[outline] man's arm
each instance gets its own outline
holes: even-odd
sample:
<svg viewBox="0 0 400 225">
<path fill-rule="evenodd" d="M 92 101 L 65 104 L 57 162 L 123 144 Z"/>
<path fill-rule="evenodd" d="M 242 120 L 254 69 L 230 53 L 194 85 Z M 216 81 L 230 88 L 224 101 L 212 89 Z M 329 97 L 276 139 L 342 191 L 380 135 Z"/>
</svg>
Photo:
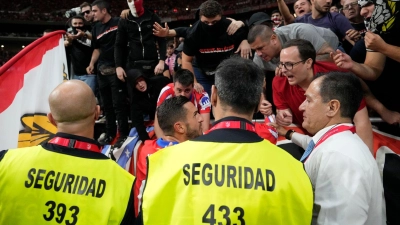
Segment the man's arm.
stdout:
<svg viewBox="0 0 400 225">
<path fill-rule="evenodd" d="M 93 37 L 91 33 L 89 32 L 84 33 L 86 34 L 87 39 L 92 40 Z"/>
<path fill-rule="evenodd" d="M 169 29 L 169 27 L 167 23 L 165 23 L 165 28 L 160 25 L 161 24 L 156 22 L 153 26 L 153 34 L 158 37 L 173 37 L 177 36 L 177 32 L 173 29 Z"/>
<path fill-rule="evenodd" d="M 304 150 L 308 148 L 307 147 L 309 143 L 312 139 L 313 138 L 307 135 L 303 134 L 302 134 L 295 132 L 293 132 L 291 136 L 291 141 L 295 144 L 303 148 Z"/>
<path fill-rule="evenodd" d="M 295 22 L 295 19 L 293 15 L 291 14 L 289 9 L 287 5 L 284 1 L 285 0 L 277 0 L 278 7 L 281 14 L 284 20 L 284 24 L 287 25 Z"/>
<path fill-rule="evenodd" d="M 373 32 L 366 32 L 364 40 L 365 40 L 365 44 L 367 49 L 370 49 L 374 51 L 377 51 L 394 60 L 398 62 L 400 62 L 400 47 L 398 46 L 391 45 L 387 43 L 382 39 L 380 35 L 372 33 Z"/>
<path fill-rule="evenodd" d="M 94 72 L 94 65 L 97 61 L 99 57 L 100 53 L 100 50 L 96 48 L 95 50 L 94 48 L 91 59 L 89 66 L 86 69 L 86 70 L 88 74 L 93 74 Z"/>
<path fill-rule="evenodd" d="M 360 79 L 363 88 L 365 100 L 366 100 L 366 105 L 371 109 L 378 113 L 385 122 L 389 124 L 400 124 L 400 113 L 398 112 L 392 111 L 386 108 L 372 93 L 367 85 L 364 81 Z"/>
<path fill-rule="evenodd" d="M 238 29 L 245 26 L 244 22 L 243 22 L 239 20 L 238 21 L 232 18 L 227 17 L 227 19 L 232 21 L 230 25 L 228 27 L 226 33 L 227 31 L 228 35 L 232 35 L 235 34 Z"/>
<path fill-rule="evenodd" d="M 354 42 L 359 40 L 361 37 L 360 33 L 354 29 L 350 22 L 343 14 L 339 13 L 337 14 L 332 14 L 330 15 L 335 15 L 333 18 L 335 24 L 337 28 L 338 28 L 343 39 L 341 41 L 346 37 L 350 40 Z"/>
<path fill-rule="evenodd" d="M 356 128 L 356 132 L 357 134 L 369 148 L 372 154 L 373 154 L 373 138 L 372 127 L 368 114 L 367 107 L 364 107 L 364 108 L 358 111 L 355 116 L 353 120 L 354 123 Z"/>
<path fill-rule="evenodd" d="M 276 120 L 277 124 L 281 126 L 289 126 L 292 122 L 293 120 L 292 115 L 293 115 L 291 110 L 283 93 L 287 92 L 286 91 L 286 90 L 281 88 L 281 86 L 283 82 L 288 82 L 282 77 L 274 77 L 273 81 L 272 82 L 272 86 L 273 102 L 277 109 L 275 110 L 277 111 Z"/>
<path fill-rule="evenodd" d="M 131 96 L 131 115 L 132 127 L 135 127 L 138 133 L 139 137 L 139 139 L 143 141 L 147 140 L 151 139 L 150 138 L 146 130 L 146 128 L 144 124 L 143 116 L 143 112 L 137 103 L 137 102 L 141 100 L 134 97 L 136 96 Z M 134 87 L 128 87 L 131 88 L 136 88 Z"/>
<path fill-rule="evenodd" d="M 156 42 L 158 43 L 159 49 L 159 62 L 156 67 L 155 66 L 154 73 L 155 75 L 160 74 L 162 74 L 164 70 L 165 61 L 166 57 L 166 50 L 167 48 L 166 43 L 166 39 L 163 37 L 156 37 Z M 153 24 L 159 24 L 161 23 L 161 19 L 156 15 L 154 15 L 153 18 Z"/>
<path fill-rule="evenodd" d="M 331 56 L 330 58 L 330 53 L 335 51 L 334 50 L 326 41 L 316 53 L 316 60 L 323 61 L 332 61 Z"/>
<path fill-rule="evenodd" d="M 163 37 L 156 37 L 156 40 L 158 44 L 159 48 L 160 64 L 162 60 L 162 66 L 164 66 L 164 62 L 166 58 L 166 50 L 167 48 L 166 43 L 166 39 Z M 161 23 L 161 19 L 156 15 L 154 15 L 153 18 L 153 24 L 159 24 Z"/>
<path fill-rule="evenodd" d="M 293 119 L 292 115 L 293 115 L 290 109 L 288 108 L 286 109 L 277 109 L 277 114 L 276 116 L 277 124 L 281 126 L 288 126 L 292 123 Z"/>
<path fill-rule="evenodd" d="M 379 52 L 375 52 L 367 51 L 366 58 L 363 64 L 357 63 L 352 60 L 350 56 L 345 53 L 341 52 L 340 50 L 336 50 L 336 52 L 332 52 L 330 55 L 338 67 L 349 70 L 359 77 L 365 80 L 376 80 L 381 74 L 383 70 L 386 60 L 386 56 Z"/>
<path fill-rule="evenodd" d="M 193 56 L 189 56 L 184 53 L 183 51 L 182 54 L 182 69 L 187 69 L 193 73 L 194 76 L 194 72 L 192 64 Z M 197 83 L 197 80 L 195 76 L 194 77 L 194 82 Z"/>
<path fill-rule="evenodd" d="M 338 46 L 339 42 L 338 38 L 335 33 L 334 33 L 328 29 L 317 27 L 310 24 L 303 24 L 298 31 L 296 37 L 310 41 L 311 43 L 314 47 L 316 51 L 318 60 L 326 60 L 324 61 L 330 60 L 331 62 L 331 59 L 329 59 L 329 53 L 335 50 Z M 323 35 L 319 34 L 323 32 Z"/>
<path fill-rule="evenodd" d="M 128 36 L 125 28 L 125 24 L 126 20 L 122 19 L 120 19 L 118 24 L 118 28 L 115 41 L 114 56 L 115 61 L 115 65 L 117 68 L 120 67 L 122 68 L 126 66 L 125 63 L 126 59 L 127 47 L 127 42 Z"/>
</svg>

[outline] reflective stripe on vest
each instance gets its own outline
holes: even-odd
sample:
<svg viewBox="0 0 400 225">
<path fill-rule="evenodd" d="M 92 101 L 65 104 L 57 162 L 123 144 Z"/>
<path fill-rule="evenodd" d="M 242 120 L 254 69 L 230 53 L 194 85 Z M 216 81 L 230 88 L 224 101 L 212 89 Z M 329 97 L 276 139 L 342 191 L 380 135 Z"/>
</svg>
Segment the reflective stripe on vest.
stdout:
<svg viewBox="0 0 400 225">
<path fill-rule="evenodd" d="M 110 159 L 89 159 L 48 151 L 39 146 L 9 150 L 0 163 L 0 224 L 77 224 L 120 224 L 124 216 L 132 189 L 134 177 Z"/>
<path fill-rule="evenodd" d="M 176 225 L 201 224 L 272 224 L 276 225 L 305 224 L 311 224 L 313 201 L 313 195 L 311 183 L 301 163 L 286 152 L 267 141 L 240 144 L 230 143 L 219 143 L 186 141 L 186 142 L 164 149 L 148 157 L 148 175 L 142 203 L 143 221 L 145 225 L 154 224 L 172 224 Z"/>
</svg>

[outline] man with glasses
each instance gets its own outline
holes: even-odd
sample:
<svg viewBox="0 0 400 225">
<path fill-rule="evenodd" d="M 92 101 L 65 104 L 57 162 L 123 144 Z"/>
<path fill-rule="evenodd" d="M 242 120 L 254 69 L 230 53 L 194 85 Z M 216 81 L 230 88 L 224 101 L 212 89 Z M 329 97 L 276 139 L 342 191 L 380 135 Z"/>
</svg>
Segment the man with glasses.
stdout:
<svg viewBox="0 0 400 225">
<path fill-rule="evenodd" d="M 67 55 L 70 57 L 71 61 L 72 75 L 71 79 L 77 79 L 85 82 L 92 90 L 96 94 L 97 79 L 95 74 L 88 74 L 86 70 L 87 65 L 90 63 L 93 51 L 93 49 L 91 46 L 91 41 L 88 36 L 89 32 L 84 24 L 84 18 L 78 15 L 71 18 L 70 26 L 71 25 L 66 34 L 66 39 L 64 43 L 66 50 Z"/>
<path fill-rule="evenodd" d="M 354 29 L 359 32 L 363 37 L 365 35 L 366 29 L 364 21 L 364 18 L 360 15 L 360 11 L 361 9 L 358 4 L 357 0 L 344 0 L 343 3 L 343 7 L 342 11 L 345 16 L 350 22 Z M 353 45 L 355 46 L 352 45 L 348 42 L 343 42 L 343 47 L 347 53 L 348 52 L 350 53 L 349 54 L 353 60 L 360 63 L 364 62 L 366 54 L 366 51 L 364 39 L 362 38 Z"/>
<path fill-rule="evenodd" d="M 81 13 L 83 17 L 84 17 L 87 22 L 91 23 L 95 22 L 94 21 L 93 13 L 91 9 L 91 5 L 87 2 L 83 2 L 80 6 Z"/>
<path fill-rule="evenodd" d="M 276 120 L 278 125 L 283 126 L 287 126 L 293 123 L 300 127 L 303 122 L 303 114 L 298 108 L 305 99 L 305 92 L 316 74 L 320 72 L 336 71 L 341 70 L 332 62 L 326 62 L 316 61 L 316 52 L 311 42 L 301 39 L 293 39 L 288 41 L 283 45 L 280 57 L 279 68 L 284 76 L 276 76 L 273 80 L 272 86 L 273 90 L 273 100 L 277 110 Z M 359 109 L 354 119 L 354 122 L 357 128 L 357 133 L 368 146 L 372 149 L 372 128 L 368 116 L 368 115 L 364 100 L 360 104 Z M 287 139 L 291 139 L 292 130 L 289 130 L 285 136 Z"/>
</svg>

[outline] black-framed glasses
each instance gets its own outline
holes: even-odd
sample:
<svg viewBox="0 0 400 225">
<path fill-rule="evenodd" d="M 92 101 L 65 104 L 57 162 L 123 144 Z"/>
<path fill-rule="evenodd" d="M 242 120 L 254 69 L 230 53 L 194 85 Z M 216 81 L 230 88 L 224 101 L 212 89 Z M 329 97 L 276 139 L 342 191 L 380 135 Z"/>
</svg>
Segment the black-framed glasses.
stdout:
<svg viewBox="0 0 400 225">
<path fill-rule="evenodd" d="M 81 13 L 83 14 L 81 15 L 90 14 L 90 10 L 87 10 Z"/>
<path fill-rule="evenodd" d="M 347 10 L 351 8 L 356 8 L 354 7 L 358 6 L 358 2 L 354 2 L 347 4 L 343 6 L 343 10 Z"/>
<path fill-rule="evenodd" d="M 284 63 L 280 62 L 279 61 L 279 66 L 278 66 L 281 70 L 282 66 L 284 66 L 286 70 L 292 70 L 294 66 L 302 62 L 305 62 L 307 59 L 303 60 L 293 63 L 289 62 Z"/>
</svg>

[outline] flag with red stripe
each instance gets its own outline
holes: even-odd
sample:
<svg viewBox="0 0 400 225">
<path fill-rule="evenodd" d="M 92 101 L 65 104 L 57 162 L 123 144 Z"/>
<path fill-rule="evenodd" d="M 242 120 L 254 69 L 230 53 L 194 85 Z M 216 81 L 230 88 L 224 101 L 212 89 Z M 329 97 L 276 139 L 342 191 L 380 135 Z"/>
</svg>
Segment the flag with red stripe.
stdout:
<svg viewBox="0 0 400 225">
<path fill-rule="evenodd" d="M 48 100 L 49 93 L 68 76 L 67 63 L 63 37 L 64 31 L 55 31 L 40 38 L 29 45 L 20 52 L 4 65 L 0 69 L 0 150 L 5 149 L 37 145 L 44 141 L 48 140 L 56 132 L 56 128 L 49 122 L 46 115 L 49 111 Z"/>
</svg>

